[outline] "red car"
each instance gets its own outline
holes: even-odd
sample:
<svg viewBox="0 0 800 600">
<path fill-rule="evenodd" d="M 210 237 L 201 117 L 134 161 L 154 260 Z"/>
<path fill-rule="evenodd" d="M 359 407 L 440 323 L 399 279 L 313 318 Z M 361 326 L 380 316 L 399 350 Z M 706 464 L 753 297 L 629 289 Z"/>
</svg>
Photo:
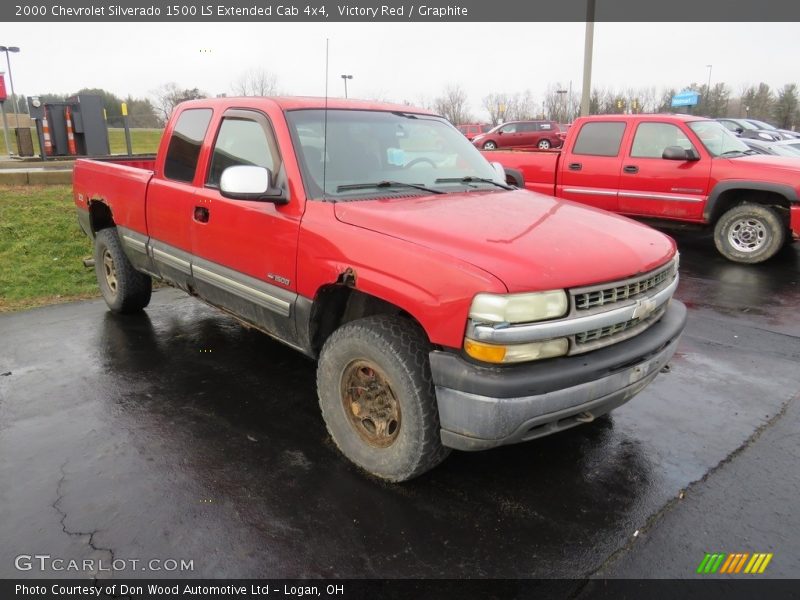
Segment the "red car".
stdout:
<svg viewBox="0 0 800 600">
<path fill-rule="evenodd" d="M 557 122 L 551 121 L 510 121 L 497 126 L 484 134 L 478 135 L 472 139 L 472 143 L 478 148 L 485 150 L 494 150 L 499 148 L 526 147 L 544 150 L 561 147 L 564 139 L 559 135 L 561 130 Z"/>
<path fill-rule="evenodd" d="M 482 124 L 468 123 L 466 124 L 461 124 L 456 126 L 459 131 L 466 136 L 468 140 L 472 141 L 476 136 L 481 134 L 489 130 L 491 126 L 487 124 Z"/>
<path fill-rule="evenodd" d="M 800 160 L 790 157 L 753 155 L 751 149 L 718 122 L 698 117 L 660 114 L 656 115 L 615 115 L 586 117 L 575 120 L 562 152 L 490 152 L 486 157 L 505 166 L 508 180 L 528 189 L 630 216 L 700 225 L 713 230 L 716 246 L 722 255 L 735 262 L 757 263 L 770 259 L 784 244 L 800 237 Z"/>
</svg>

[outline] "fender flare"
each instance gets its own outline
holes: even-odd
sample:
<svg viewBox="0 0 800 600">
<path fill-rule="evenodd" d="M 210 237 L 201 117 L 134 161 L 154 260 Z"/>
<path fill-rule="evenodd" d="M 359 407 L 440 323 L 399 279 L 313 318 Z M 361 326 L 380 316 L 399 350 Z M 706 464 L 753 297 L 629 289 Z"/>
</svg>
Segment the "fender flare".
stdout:
<svg viewBox="0 0 800 600">
<path fill-rule="evenodd" d="M 786 198 L 789 203 L 796 203 L 800 202 L 800 198 L 798 198 L 797 190 L 789 185 L 769 182 L 742 180 L 731 180 L 721 182 L 715 185 L 708 197 L 703 213 L 703 219 L 707 222 L 711 222 L 713 217 L 718 216 L 718 212 L 717 208 L 721 203 L 720 197 L 726 192 L 734 190 L 740 190 L 744 191 L 749 190 L 770 192 L 778 194 Z"/>
</svg>

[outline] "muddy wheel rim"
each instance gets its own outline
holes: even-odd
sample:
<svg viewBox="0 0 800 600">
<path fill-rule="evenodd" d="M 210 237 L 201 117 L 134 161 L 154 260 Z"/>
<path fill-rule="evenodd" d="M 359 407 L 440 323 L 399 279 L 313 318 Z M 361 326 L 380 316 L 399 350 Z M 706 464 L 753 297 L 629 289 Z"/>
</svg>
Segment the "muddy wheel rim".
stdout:
<svg viewBox="0 0 800 600">
<path fill-rule="evenodd" d="M 399 404 L 385 374 L 371 361 L 357 360 L 350 363 L 344 370 L 341 381 L 341 394 L 344 410 L 351 425 L 365 442 L 376 448 L 385 448 L 392 445 L 397 439 L 401 424 L 401 413 Z"/>
<path fill-rule="evenodd" d="M 752 218 L 744 218 L 736 221 L 731 225 L 728 235 L 728 240 L 733 247 L 741 252 L 751 253 L 759 250 L 767 243 L 768 237 L 768 232 L 766 226 L 759 220 Z"/>
<path fill-rule="evenodd" d="M 110 252 L 106 249 L 103 254 L 103 264 L 105 276 L 108 287 L 113 294 L 116 295 L 118 287 L 118 282 L 114 262 Z"/>
</svg>

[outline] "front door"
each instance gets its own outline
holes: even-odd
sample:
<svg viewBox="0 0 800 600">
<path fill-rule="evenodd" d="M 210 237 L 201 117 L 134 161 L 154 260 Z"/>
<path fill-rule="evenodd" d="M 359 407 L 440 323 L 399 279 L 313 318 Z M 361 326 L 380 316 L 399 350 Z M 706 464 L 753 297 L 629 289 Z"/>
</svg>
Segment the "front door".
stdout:
<svg viewBox="0 0 800 600">
<path fill-rule="evenodd" d="M 708 186 L 712 160 L 694 146 L 686 133 L 673 123 L 661 122 L 640 122 L 637 127 L 621 167 L 619 189 L 619 211 L 631 215 L 685 219 L 701 219 Z M 693 150 L 701 160 L 670 160 L 662 158 L 664 149 L 671 146 L 679 146 L 687 150 Z"/>
<path fill-rule="evenodd" d="M 191 225 L 193 254 L 193 276 L 198 294 L 208 301 L 227 310 L 290 343 L 296 336 L 293 311 L 296 298 L 296 260 L 300 213 L 292 203 L 279 205 L 268 201 L 241 200 L 225 198 L 220 191 L 221 175 L 227 167 L 239 165 L 254 165 L 268 168 L 273 175 L 273 184 L 284 188 L 282 162 L 271 123 L 262 112 L 232 109 L 226 112 L 220 122 L 203 185 L 197 193 Z"/>
</svg>

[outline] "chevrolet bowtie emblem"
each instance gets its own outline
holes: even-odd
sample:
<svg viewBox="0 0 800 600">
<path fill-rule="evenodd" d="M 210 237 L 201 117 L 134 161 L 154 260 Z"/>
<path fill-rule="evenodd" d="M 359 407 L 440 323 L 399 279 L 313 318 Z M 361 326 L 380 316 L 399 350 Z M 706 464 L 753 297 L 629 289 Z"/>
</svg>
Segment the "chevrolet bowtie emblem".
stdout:
<svg viewBox="0 0 800 600">
<path fill-rule="evenodd" d="M 655 300 L 651 299 L 642 299 L 637 301 L 633 312 L 632 319 L 643 319 L 656 310 L 657 304 Z"/>
</svg>

